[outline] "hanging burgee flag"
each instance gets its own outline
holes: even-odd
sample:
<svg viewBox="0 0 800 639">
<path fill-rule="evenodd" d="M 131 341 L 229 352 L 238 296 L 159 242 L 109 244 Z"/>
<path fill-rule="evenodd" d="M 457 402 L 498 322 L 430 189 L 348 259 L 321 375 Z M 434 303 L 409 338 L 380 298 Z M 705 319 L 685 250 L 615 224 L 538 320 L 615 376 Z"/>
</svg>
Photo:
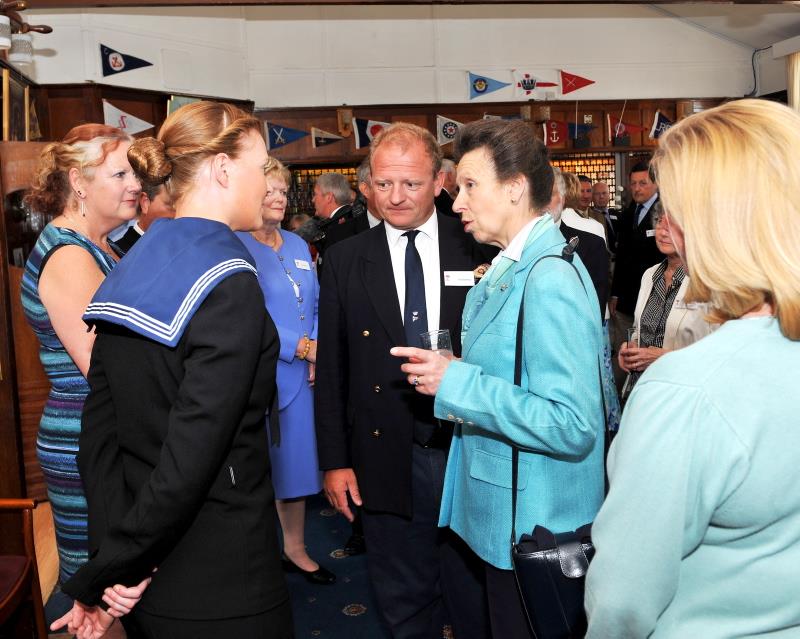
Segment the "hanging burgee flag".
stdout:
<svg viewBox="0 0 800 639">
<path fill-rule="evenodd" d="M 118 128 L 131 135 L 153 128 L 154 125 L 127 113 L 123 111 L 104 99 L 103 101 L 104 121 L 106 125 Z"/>
<path fill-rule="evenodd" d="M 511 83 L 501 81 L 484 76 L 468 72 L 469 98 L 471 100 L 509 86 Z"/>
<path fill-rule="evenodd" d="M 567 72 L 563 70 L 560 71 L 561 81 L 561 93 L 564 95 L 585 87 L 595 83 L 594 81 Z"/>
<path fill-rule="evenodd" d="M 344 139 L 342 136 L 332 133 L 323 130 L 315 127 L 311 127 L 312 144 L 313 148 L 329 145 Z"/>
<path fill-rule="evenodd" d="M 437 142 L 441 145 L 447 144 L 454 141 L 460 127 L 464 126 L 463 123 L 438 115 L 437 116 Z"/>
<path fill-rule="evenodd" d="M 561 146 L 565 145 L 568 138 L 569 132 L 567 123 L 557 121 L 549 120 L 543 123 L 544 135 L 544 141 L 546 146 Z"/>
<path fill-rule="evenodd" d="M 531 73 L 520 70 L 514 69 L 512 73 L 514 80 L 514 90 L 515 96 L 520 97 L 530 96 L 535 90 L 551 87 L 557 87 L 558 83 L 543 81 L 537 78 Z"/>
<path fill-rule="evenodd" d="M 391 123 L 364 119 L 354 118 L 355 128 L 354 126 L 355 136 L 355 145 L 357 149 L 368 146 L 373 139 L 380 131 L 389 126 Z"/>
<path fill-rule="evenodd" d="M 121 53 L 105 45 L 100 44 L 102 71 L 103 76 L 108 76 L 148 66 L 152 66 L 152 63 L 137 57 Z"/>
<path fill-rule="evenodd" d="M 268 122 L 264 122 L 267 133 L 267 148 L 271 150 L 279 148 L 309 135 L 308 132 Z"/>
<path fill-rule="evenodd" d="M 623 122 L 620 118 L 607 113 L 608 131 L 608 141 L 611 142 L 613 138 L 623 138 L 633 133 L 640 133 L 646 131 L 648 128 L 638 125 Z"/>
<path fill-rule="evenodd" d="M 671 121 L 659 111 L 656 111 L 652 127 L 648 136 L 652 139 L 657 139 L 669 128 L 673 125 L 673 122 Z"/>
</svg>

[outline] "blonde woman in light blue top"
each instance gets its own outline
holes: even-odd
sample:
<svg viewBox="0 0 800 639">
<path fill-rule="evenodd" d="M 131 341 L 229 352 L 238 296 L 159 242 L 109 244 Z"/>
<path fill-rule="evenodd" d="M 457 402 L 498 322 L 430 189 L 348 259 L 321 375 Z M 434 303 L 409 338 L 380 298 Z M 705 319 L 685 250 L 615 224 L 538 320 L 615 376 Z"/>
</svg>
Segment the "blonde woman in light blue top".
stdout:
<svg viewBox="0 0 800 639">
<path fill-rule="evenodd" d="M 675 245 L 687 264 L 690 280 L 687 302 L 708 302 L 712 321 L 723 323 L 719 330 L 689 347 L 664 355 L 649 367 L 632 393 L 608 462 L 611 489 L 592 529 L 597 552 L 587 578 L 586 604 L 590 639 L 655 637 L 660 638 L 800 637 L 800 391 L 800 211 L 797 194 L 800 189 L 800 116 L 786 107 L 760 100 L 741 100 L 689 117 L 662 136 L 653 162 Z"/>
</svg>

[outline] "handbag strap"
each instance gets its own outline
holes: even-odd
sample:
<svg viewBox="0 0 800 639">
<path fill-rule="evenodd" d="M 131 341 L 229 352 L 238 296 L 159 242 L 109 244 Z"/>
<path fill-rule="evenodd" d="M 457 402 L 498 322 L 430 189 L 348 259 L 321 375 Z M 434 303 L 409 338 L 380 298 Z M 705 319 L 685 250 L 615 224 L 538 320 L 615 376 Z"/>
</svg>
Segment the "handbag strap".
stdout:
<svg viewBox="0 0 800 639">
<path fill-rule="evenodd" d="M 588 292 L 577 268 L 573 262 L 573 257 L 579 241 L 578 237 L 572 237 L 562 251 L 561 255 L 548 255 L 540 257 L 532 266 L 524 285 L 521 300 L 516 330 L 516 338 L 514 372 L 514 384 L 521 387 L 522 353 L 525 298 L 525 294 L 530 276 L 537 264 L 546 258 L 562 259 L 573 268 L 584 291 L 588 297 Z M 511 545 L 516 544 L 516 529 L 515 531 L 519 456 L 520 448 L 512 443 L 512 512 Z M 598 370 L 600 385 L 604 424 L 604 435 L 608 438 L 608 419 L 606 402 L 603 389 L 602 368 L 602 362 L 598 354 Z M 605 454 L 604 456 L 604 475 L 605 473 Z"/>
</svg>

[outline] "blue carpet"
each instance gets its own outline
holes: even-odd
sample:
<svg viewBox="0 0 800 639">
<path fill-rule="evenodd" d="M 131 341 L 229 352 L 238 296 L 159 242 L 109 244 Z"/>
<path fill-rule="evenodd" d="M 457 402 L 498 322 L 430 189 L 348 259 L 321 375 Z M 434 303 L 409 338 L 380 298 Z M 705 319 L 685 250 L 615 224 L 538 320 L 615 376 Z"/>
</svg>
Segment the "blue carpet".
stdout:
<svg viewBox="0 0 800 639">
<path fill-rule="evenodd" d="M 347 557 L 341 550 L 351 533 L 350 525 L 344 517 L 336 513 L 321 495 L 308 497 L 305 535 L 309 556 L 336 574 L 337 580 L 334 585 L 323 586 L 310 584 L 299 573 L 287 573 L 286 577 L 291 597 L 297 639 L 316 637 L 327 639 L 389 639 L 390 635 L 382 626 L 368 581 L 365 555 Z"/>
</svg>

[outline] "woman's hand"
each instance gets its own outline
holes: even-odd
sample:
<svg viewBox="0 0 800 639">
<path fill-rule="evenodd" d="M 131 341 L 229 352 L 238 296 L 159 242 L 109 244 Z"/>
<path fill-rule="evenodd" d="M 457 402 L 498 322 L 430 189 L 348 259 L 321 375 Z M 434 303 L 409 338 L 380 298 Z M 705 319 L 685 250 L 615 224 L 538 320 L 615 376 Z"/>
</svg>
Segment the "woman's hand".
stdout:
<svg viewBox="0 0 800 639">
<path fill-rule="evenodd" d="M 310 363 L 316 363 L 317 345 L 317 340 L 310 339 L 304 336 L 299 339 L 296 350 L 296 357 L 301 358 L 301 357 Z M 305 350 L 308 346 L 308 351 Z"/>
<path fill-rule="evenodd" d="M 410 347 L 394 347 L 389 351 L 393 356 L 409 358 L 409 361 L 401 365 L 401 370 L 408 374 L 408 382 L 413 385 L 419 393 L 431 396 L 435 395 L 446 371 L 452 360 L 457 359 L 448 351 L 433 351 Z"/>
<path fill-rule="evenodd" d="M 78 639 L 100 639 L 108 630 L 117 618 L 95 606 L 89 607 L 75 600 L 71 610 L 50 625 L 50 630 L 57 630 L 66 626 L 69 633 L 76 635 Z"/>
<path fill-rule="evenodd" d="M 103 601 L 109 606 L 107 612 L 114 617 L 120 617 L 124 615 L 129 614 L 140 600 L 144 592 L 151 582 L 151 578 L 147 578 L 134 587 L 126 587 L 120 584 L 105 589 L 103 597 Z"/>
<path fill-rule="evenodd" d="M 309 363 L 308 368 L 308 378 L 307 380 L 310 386 L 314 386 L 315 382 L 315 364 L 313 363 Z"/>
<path fill-rule="evenodd" d="M 656 360 L 665 353 L 669 351 L 665 349 L 656 347 L 628 347 L 626 342 L 621 349 L 618 357 L 621 368 L 627 372 L 633 371 L 640 372 L 645 370 Z"/>
</svg>

